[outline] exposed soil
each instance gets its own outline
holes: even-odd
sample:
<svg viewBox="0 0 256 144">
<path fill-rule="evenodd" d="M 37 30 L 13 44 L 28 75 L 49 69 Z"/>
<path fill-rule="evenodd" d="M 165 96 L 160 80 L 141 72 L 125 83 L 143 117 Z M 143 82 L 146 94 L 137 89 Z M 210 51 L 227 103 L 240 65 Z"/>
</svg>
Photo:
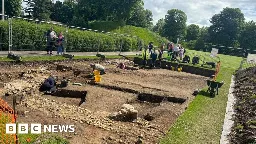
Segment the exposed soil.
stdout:
<svg viewBox="0 0 256 144">
<path fill-rule="evenodd" d="M 235 89 L 234 94 L 237 100 L 236 101 L 235 108 L 234 127 L 233 125 L 232 131 L 230 135 L 231 143 L 242 144 L 256 143 L 256 67 L 252 68 L 237 72 L 236 76 Z"/>
<path fill-rule="evenodd" d="M 191 74 L 160 69 L 150 70 L 136 70 L 138 71 L 116 69 L 116 64 L 121 61 L 131 66 L 132 62 L 125 60 L 112 60 L 102 63 L 106 68 L 107 74 L 103 75 L 101 83 L 89 83 L 90 79 L 88 75 L 91 71 L 89 66 L 90 62 L 85 61 L 79 62 L 70 61 L 64 62 L 19 64 L 21 65 L 10 66 L 3 64 L 1 67 L 1 81 L 3 82 L 1 93 L 2 97 L 11 105 L 13 96 L 17 96 L 17 102 L 18 122 L 52 124 L 75 124 L 76 133 L 61 133 L 72 143 L 134 143 L 138 141 L 138 136 L 145 143 L 158 143 L 160 138 L 165 135 L 168 129 L 175 121 L 193 99 L 193 93 L 195 89 L 199 89 L 206 86 L 205 77 Z M 44 95 L 38 91 L 40 85 L 50 74 L 58 76 L 58 84 L 65 77 L 70 80 L 68 87 L 60 89 L 56 96 L 48 95 Z M 138 119 L 133 122 L 128 122 L 116 121 L 108 117 L 113 113 L 119 111 L 123 104 L 131 104 L 138 112 Z M 86 102 L 79 107 L 80 97 L 86 95 Z M 71 85 L 75 82 L 83 84 L 82 86 Z"/>
</svg>

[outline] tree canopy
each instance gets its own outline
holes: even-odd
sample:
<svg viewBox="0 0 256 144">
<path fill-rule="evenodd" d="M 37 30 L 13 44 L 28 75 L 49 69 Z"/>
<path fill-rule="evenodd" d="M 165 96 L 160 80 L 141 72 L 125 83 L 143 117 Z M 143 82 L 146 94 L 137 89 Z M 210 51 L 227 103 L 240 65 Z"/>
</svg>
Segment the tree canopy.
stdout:
<svg viewBox="0 0 256 144">
<path fill-rule="evenodd" d="M 186 39 L 187 41 L 196 40 L 198 39 L 200 30 L 199 26 L 194 24 L 192 24 L 188 26 L 187 29 Z"/>
<path fill-rule="evenodd" d="M 212 24 L 209 29 L 209 32 L 211 40 L 213 43 L 218 44 L 216 43 L 222 44 L 228 46 L 234 46 L 237 39 L 238 39 L 240 31 L 245 19 L 244 16 L 244 15 L 239 8 L 224 8 L 221 12 L 220 14 L 216 14 L 212 17 L 210 21 Z"/>
<path fill-rule="evenodd" d="M 5 15 L 12 16 L 20 16 L 21 14 L 22 5 L 21 7 L 22 0 L 5 0 L 5 5 L 4 3 L 5 9 Z M 0 8 L 2 14 L 2 0 L 0 3 Z"/>
<path fill-rule="evenodd" d="M 185 37 L 186 28 L 187 16 L 183 11 L 177 9 L 173 9 L 168 11 L 166 16 L 165 17 L 165 23 L 163 27 L 163 35 L 172 41 L 176 41 L 177 38 L 181 38 L 181 39 Z"/>
<path fill-rule="evenodd" d="M 256 23 L 253 21 L 249 21 L 251 22 L 247 22 L 245 25 L 244 29 L 242 30 L 241 35 L 239 39 L 240 44 L 242 48 L 244 48 L 252 50 L 256 50 L 256 40 L 255 42 L 256 34 Z"/>
</svg>

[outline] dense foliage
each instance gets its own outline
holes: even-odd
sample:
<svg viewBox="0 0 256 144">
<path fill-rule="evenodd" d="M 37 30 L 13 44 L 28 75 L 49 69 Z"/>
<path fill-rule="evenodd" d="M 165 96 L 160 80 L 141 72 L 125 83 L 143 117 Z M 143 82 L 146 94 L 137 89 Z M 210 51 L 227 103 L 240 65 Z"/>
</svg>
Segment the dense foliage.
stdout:
<svg viewBox="0 0 256 144">
<path fill-rule="evenodd" d="M 211 42 L 212 42 L 216 44 L 218 43 L 222 44 L 226 46 L 236 46 L 236 43 L 238 39 L 240 31 L 245 19 L 244 16 L 244 15 L 239 8 L 224 8 L 221 12 L 220 14 L 216 14 L 212 17 L 210 21 L 213 24 L 209 27 L 209 31 Z"/>
<path fill-rule="evenodd" d="M 67 41 L 67 46 L 66 44 L 67 51 L 75 51 L 94 52 L 98 51 L 119 51 L 122 45 L 122 51 L 137 50 L 141 40 L 138 38 L 123 36 L 110 35 L 101 33 L 97 33 L 88 31 L 84 31 L 75 29 L 69 29 L 67 34 L 65 28 L 60 26 L 52 25 L 57 34 L 62 31 Z M 40 25 L 33 23 L 25 21 L 19 20 L 13 20 L 13 49 L 20 50 L 45 50 L 46 46 L 46 42 L 45 33 L 50 28 L 49 24 L 40 24 Z M 2 50 L 8 50 L 8 21 L 2 22 L 1 20 L 0 25 L 0 39 L 3 44 Z"/>
<path fill-rule="evenodd" d="M 164 38 L 157 34 L 149 30 L 144 28 L 140 28 L 132 26 L 125 26 L 115 30 L 112 32 L 120 33 L 124 33 L 136 36 L 141 39 L 143 40 L 143 45 L 145 46 L 149 44 L 149 42 L 153 42 L 155 47 L 156 46 L 159 47 L 162 43 L 166 43 L 169 41 L 165 38 Z"/>
<path fill-rule="evenodd" d="M 163 27 L 163 30 L 162 35 L 166 37 L 172 41 L 176 41 L 178 37 L 179 38 L 184 38 L 185 36 L 186 29 L 187 15 L 182 11 L 177 9 L 173 9 L 168 11 L 166 16 L 165 17 L 165 23 Z"/>
<path fill-rule="evenodd" d="M 119 23 L 127 23 L 125 24 L 136 26 L 148 28 L 153 26 L 152 21 L 153 16 L 151 10 L 144 9 L 144 4 L 142 0 L 107 0 L 109 1 L 103 0 L 64 0 L 64 2 L 57 1 L 54 3 L 50 0 L 28 0 L 26 9 L 25 7 L 26 12 L 33 11 L 26 17 L 37 19 L 50 20 L 61 22 L 65 24 L 78 26 L 81 27 L 87 27 L 91 25 L 87 25 L 92 21 L 110 21 L 108 22 L 116 21 Z"/>
<path fill-rule="evenodd" d="M 21 13 L 21 6 L 22 0 L 7 0 L 3 1 L 6 3 L 4 3 L 5 9 L 5 15 L 12 16 L 19 16 Z M 2 0 L 1 0 L 0 5 L 0 10 L 2 14 Z"/>
</svg>

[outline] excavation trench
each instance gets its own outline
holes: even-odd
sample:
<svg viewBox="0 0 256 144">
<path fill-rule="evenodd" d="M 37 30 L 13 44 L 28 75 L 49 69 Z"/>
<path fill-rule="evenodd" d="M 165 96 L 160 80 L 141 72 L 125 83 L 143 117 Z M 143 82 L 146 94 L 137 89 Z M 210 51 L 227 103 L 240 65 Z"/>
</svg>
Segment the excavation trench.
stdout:
<svg viewBox="0 0 256 144">
<path fill-rule="evenodd" d="M 88 91 L 84 91 L 72 90 L 66 89 L 60 88 L 62 89 L 58 89 L 54 94 L 53 92 L 52 96 L 67 98 L 77 98 L 81 99 L 79 105 L 78 103 L 79 107 L 84 101 L 85 103 L 87 92 Z"/>
<path fill-rule="evenodd" d="M 168 101 L 169 102 L 183 104 L 186 100 L 186 99 L 174 97 L 167 96 L 163 96 L 157 95 L 146 93 L 142 93 L 138 91 L 132 89 L 119 87 L 117 86 L 112 86 L 103 84 L 95 83 L 90 83 L 90 85 L 98 86 L 104 88 L 108 89 L 115 90 L 123 92 L 137 94 L 137 100 L 141 101 L 145 101 L 153 103 L 160 103 L 164 101 Z"/>
</svg>

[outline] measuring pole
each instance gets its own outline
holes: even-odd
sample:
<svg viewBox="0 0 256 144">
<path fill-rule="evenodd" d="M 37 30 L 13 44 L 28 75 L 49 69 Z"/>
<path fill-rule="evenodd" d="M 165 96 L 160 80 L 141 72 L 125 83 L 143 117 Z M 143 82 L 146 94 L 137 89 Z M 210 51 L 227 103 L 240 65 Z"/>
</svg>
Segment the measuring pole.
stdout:
<svg viewBox="0 0 256 144">
<path fill-rule="evenodd" d="M 67 39 L 68 35 L 68 25 L 66 28 L 66 36 L 64 36 L 65 40 L 65 47 L 63 48 L 64 50 L 64 55 L 66 53 L 66 49 L 68 44 L 68 37 Z"/>
<path fill-rule="evenodd" d="M 3 22 L 5 18 L 4 19 L 5 15 L 5 14 L 4 10 L 5 12 L 4 7 L 4 0 L 2 0 L 2 18 Z"/>
<path fill-rule="evenodd" d="M 12 42 L 12 19 L 10 18 L 8 19 L 9 25 L 9 54 L 11 52 Z"/>
<path fill-rule="evenodd" d="M 121 42 L 119 55 L 121 55 L 121 52 L 123 44 L 123 39 L 121 37 Z"/>
</svg>

